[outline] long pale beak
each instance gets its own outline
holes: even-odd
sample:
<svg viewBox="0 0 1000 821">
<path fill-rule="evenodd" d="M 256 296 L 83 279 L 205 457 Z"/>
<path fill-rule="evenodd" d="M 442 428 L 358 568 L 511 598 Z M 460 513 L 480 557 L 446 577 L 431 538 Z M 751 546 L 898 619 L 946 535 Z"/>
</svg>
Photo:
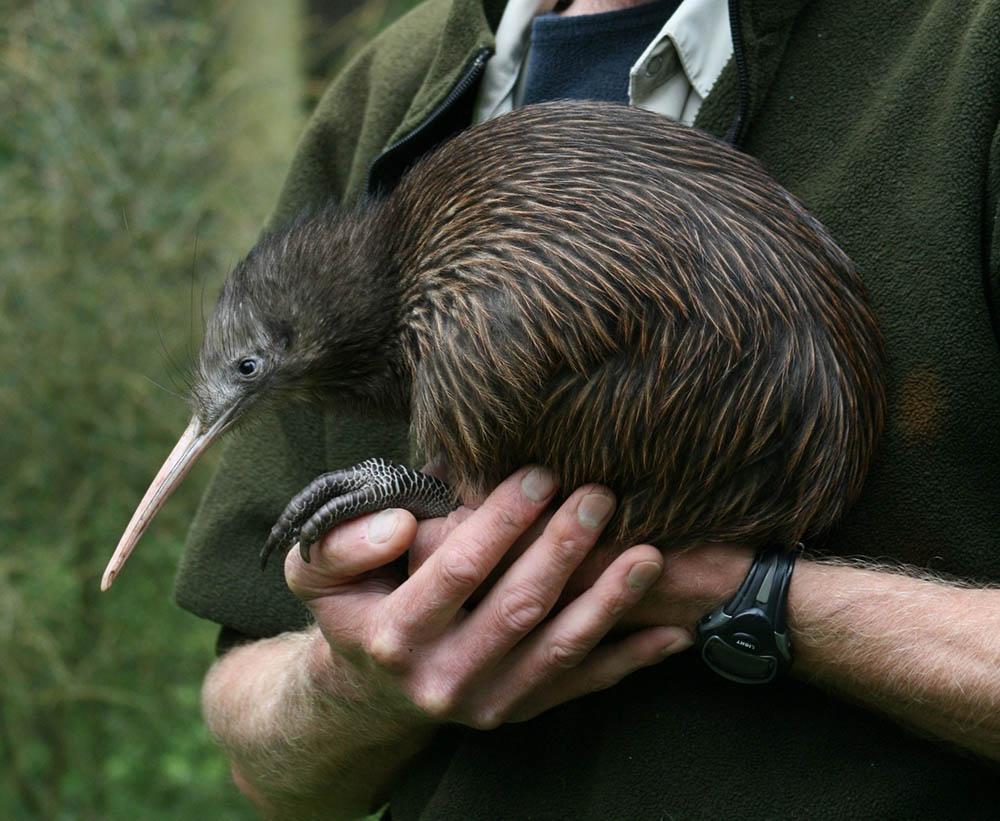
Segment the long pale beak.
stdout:
<svg viewBox="0 0 1000 821">
<path fill-rule="evenodd" d="M 193 418 L 154 478 L 138 506 L 122 536 L 105 570 L 101 584 L 102 591 L 106 591 L 111 585 L 141 537 L 163 504 L 180 484 L 191 468 L 204 452 L 228 427 L 233 414 L 226 414 L 205 431 L 201 431 L 201 425 L 197 417 Z"/>
</svg>

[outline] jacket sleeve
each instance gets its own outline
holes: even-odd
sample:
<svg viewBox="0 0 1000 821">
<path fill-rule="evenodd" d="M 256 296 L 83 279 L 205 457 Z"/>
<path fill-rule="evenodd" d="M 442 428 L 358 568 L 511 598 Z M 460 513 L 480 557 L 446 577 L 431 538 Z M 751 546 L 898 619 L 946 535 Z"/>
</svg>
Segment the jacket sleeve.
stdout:
<svg viewBox="0 0 1000 821">
<path fill-rule="evenodd" d="M 991 146 L 985 214 L 984 256 L 986 267 L 984 272 L 986 297 L 989 302 L 990 315 L 998 346 L 1000 346 L 1000 125 L 997 126 Z"/>
</svg>

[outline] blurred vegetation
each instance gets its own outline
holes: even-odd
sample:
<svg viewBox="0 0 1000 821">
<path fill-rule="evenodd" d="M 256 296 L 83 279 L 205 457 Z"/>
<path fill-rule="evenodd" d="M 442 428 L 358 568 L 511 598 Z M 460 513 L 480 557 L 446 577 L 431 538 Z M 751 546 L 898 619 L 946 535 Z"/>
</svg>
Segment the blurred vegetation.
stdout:
<svg viewBox="0 0 1000 821">
<path fill-rule="evenodd" d="M 0 732 L 0 818 L 246 818 L 253 814 L 230 782 L 226 763 L 207 737 L 198 708 L 200 680 L 212 659 L 216 628 L 180 611 L 171 601 L 172 578 L 185 530 L 210 470 L 200 467 L 167 506 L 113 591 L 101 595 L 100 572 L 143 490 L 185 423 L 184 375 L 221 278 L 249 246 L 272 204 L 304 118 L 304 63 L 318 75 L 401 9 L 391 0 L 372 0 L 375 11 L 327 2 L 323 13 L 294 2 L 198 0 L 39 0 L 29 3 L 0 0 Z M 302 58 L 302 31 L 329 25 L 339 31 L 308 37 L 309 56 Z"/>
</svg>

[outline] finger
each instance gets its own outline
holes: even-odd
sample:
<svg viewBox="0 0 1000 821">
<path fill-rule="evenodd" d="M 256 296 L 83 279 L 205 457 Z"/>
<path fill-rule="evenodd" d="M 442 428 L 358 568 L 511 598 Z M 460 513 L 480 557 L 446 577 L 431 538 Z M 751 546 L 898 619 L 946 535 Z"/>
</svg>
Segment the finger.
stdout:
<svg viewBox="0 0 1000 821">
<path fill-rule="evenodd" d="M 294 594 L 306 602 L 330 595 L 343 585 L 353 583 L 365 574 L 391 563 L 407 550 L 416 533 L 416 520 L 408 511 L 397 509 L 389 509 L 350 521 L 332 529 L 318 542 L 312 546 L 310 563 L 304 562 L 297 546 L 287 553 L 285 564 L 286 582 Z"/>
<path fill-rule="evenodd" d="M 393 595 L 392 607 L 396 628 L 405 632 L 410 639 L 423 635 L 439 635 L 449 625 L 472 592 L 478 587 L 517 538 L 545 508 L 556 491 L 555 478 L 550 471 L 537 467 L 527 467 L 518 471 L 499 485 L 487 498 L 480 507 L 450 533 L 445 541 Z"/>
<path fill-rule="evenodd" d="M 500 579 L 463 624 L 458 638 L 461 654 L 471 666 L 484 666 L 489 658 L 499 659 L 536 627 L 555 604 L 567 580 L 598 540 L 602 529 L 614 512 L 615 500 L 610 490 L 594 485 L 589 485 L 577 489 L 559 508 L 536 540 Z"/>
<path fill-rule="evenodd" d="M 515 682 L 527 690 L 536 688 L 581 664 L 628 610 L 637 603 L 656 581 L 662 571 L 663 561 L 659 551 L 648 545 L 632 547 L 616 559 L 589 589 L 571 602 L 547 624 L 525 640 L 512 656 L 508 674 L 497 681 L 497 694 L 493 699 L 494 703 L 512 705 L 521 697 L 509 684 Z"/>
<path fill-rule="evenodd" d="M 660 626 L 646 629 L 595 649 L 575 668 L 565 671 L 547 685 L 537 689 L 526 699 L 507 712 L 506 721 L 526 721 L 551 708 L 575 699 L 613 686 L 632 673 L 660 662 L 671 655 L 689 648 L 693 643 L 691 634 L 683 628 Z"/>
<path fill-rule="evenodd" d="M 407 554 L 408 562 L 408 575 L 413 575 L 438 548 L 455 528 L 473 514 L 475 510 L 463 506 L 458 508 L 450 513 L 446 517 L 423 520 L 419 520 L 417 534 Z"/>
</svg>

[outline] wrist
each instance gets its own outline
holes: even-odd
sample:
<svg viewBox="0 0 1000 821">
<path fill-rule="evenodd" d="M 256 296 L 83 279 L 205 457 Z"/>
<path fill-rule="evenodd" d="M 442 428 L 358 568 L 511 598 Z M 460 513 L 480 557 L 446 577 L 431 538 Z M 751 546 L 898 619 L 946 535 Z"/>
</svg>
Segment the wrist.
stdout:
<svg viewBox="0 0 1000 821">
<path fill-rule="evenodd" d="M 746 577 L 735 596 L 726 603 L 705 615 L 698 623 L 696 630 L 696 644 L 705 663 L 718 674 L 730 680 L 744 684 L 766 684 L 787 673 L 792 661 L 792 648 L 787 629 L 786 608 L 788 589 L 798 552 L 769 546 L 758 552 Z"/>
<path fill-rule="evenodd" d="M 309 690 L 325 704 L 333 707 L 339 712 L 353 709 L 376 710 L 379 715 L 386 715 L 390 713 L 385 704 L 379 704 L 385 700 L 384 687 L 380 686 L 374 675 L 366 673 L 338 651 L 333 649 L 319 628 L 313 628 L 308 651 L 304 659 L 304 671 Z"/>
<path fill-rule="evenodd" d="M 754 550 L 740 545 L 709 544 L 665 554 L 663 572 L 657 584 L 636 608 L 633 614 L 641 624 L 684 627 L 693 633 L 698 620 L 733 597 L 745 578 L 754 558 Z"/>
<path fill-rule="evenodd" d="M 356 695 L 358 682 L 349 680 L 357 676 L 351 676 L 352 666 L 343 662 L 339 665 L 335 663 L 335 655 L 326 638 L 317 626 L 310 629 L 311 639 L 303 661 L 306 679 L 313 690 L 334 698 L 344 698 L 351 699 Z"/>
<path fill-rule="evenodd" d="M 366 728 L 366 735 L 370 741 L 380 743 L 388 739 L 397 739 L 405 737 L 426 738 L 437 725 L 415 707 L 392 682 L 374 672 L 369 672 L 353 662 L 332 647 L 320 630 L 316 627 L 305 663 L 305 677 L 310 683 L 312 692 L 326 710 L 338 714 L 357 713 L 359 724 Z"/>
<path fill-rule="evenodd" d="M 731 599 L 744 580 L 754 560 L 756 550 L 740 545 L 709 544 L 688 549 L 668 556 L 665 563 L 664 576 L 668 576 L 668 590 L 679 598 L 709 609 L 713 609 Z"/>
</svg>

